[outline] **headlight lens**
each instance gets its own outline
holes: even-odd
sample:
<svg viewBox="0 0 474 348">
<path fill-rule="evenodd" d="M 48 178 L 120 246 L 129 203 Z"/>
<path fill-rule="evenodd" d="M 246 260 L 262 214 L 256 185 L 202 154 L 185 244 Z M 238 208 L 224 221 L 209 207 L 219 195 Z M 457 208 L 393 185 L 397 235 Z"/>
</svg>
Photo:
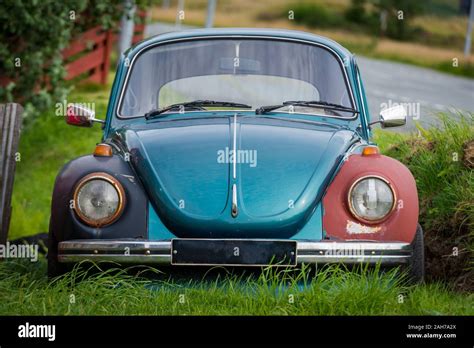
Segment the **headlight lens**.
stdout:
<svg viewBox="0 0 474 348">
<path fill-rule="evenodd" d="M 357 219 L 373 222 L 383 219 L 391 212 L 394 206 L 395 198 L 392 189 L 386 181 L 377 177 L 366 177 L 355 182 L 349 193 L 349 200 L 350 210 Z"/>
<path fill-rule="evenodd" d="M 92 226 L 100 227 L 114 222 L 120 215 L 123 210 L 125 197 L 123 189 L 120 183 L 113 177 L 105 173 L 93 173 L 83 178 L 77 186 L 74 196 L 74 208 L 78 216 L 86 223 Z"/>
</svg>

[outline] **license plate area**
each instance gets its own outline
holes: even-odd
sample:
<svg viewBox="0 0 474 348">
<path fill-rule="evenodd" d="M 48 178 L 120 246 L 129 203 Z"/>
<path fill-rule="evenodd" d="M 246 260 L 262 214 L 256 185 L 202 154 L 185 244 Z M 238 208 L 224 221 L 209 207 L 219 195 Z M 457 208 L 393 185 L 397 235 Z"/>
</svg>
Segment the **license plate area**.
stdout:
<svg viewBox="0 0 474 348">
<path fill-rule="evenodd" d="M 171 245 L 171 263 L 174 265 L 203 265 L 250 266 L 296 266 L 296 241 L 268 240 L 217 239 L 173 239 Z"/>
</svg>

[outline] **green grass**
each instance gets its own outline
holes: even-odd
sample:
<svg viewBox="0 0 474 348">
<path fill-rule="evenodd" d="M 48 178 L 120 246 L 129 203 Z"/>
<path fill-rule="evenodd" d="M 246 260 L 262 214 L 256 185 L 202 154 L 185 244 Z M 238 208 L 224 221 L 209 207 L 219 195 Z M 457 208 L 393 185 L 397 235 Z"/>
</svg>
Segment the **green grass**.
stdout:
<svg viewBox="0 0 474 348">
<path fill-rule="evenodd" d="M 464 158 L 464 147 L 467 142 L 474 140 L 474 114 L 467 113 L 455 119 L 450 115 L 440 114 L 441 126 L 437 128 L 424 129 L 419 127 L 419 136 L 379 131 L 375 134 L 375 140 L 380 146 L 384 153 L 399 160 L 407 166 L 413 174 L 416 180 L 420 205 L 420 223 L 424 228 L 427 251 L 427 271 L 432 280 L 440 279 L 447 280 L 461 289 L 474 290 L 474 271 L 472 265 L 472 258 L 474 250 L 474 171 L 466 165 Z M 453 254 L 453 248 L 457 248 L 459 252 L 457 256 Z"/>
<path fill-rule="evenodd" d="M 474 139 L 474 114 L 465 114 L 457 121 L 444 114 L 439 116 L 442 123 L 439 128 L 424 129 L 419 127 L 419 136 L 407 136 L 399 133 L 381 132 L 376 133 L 374 140 L 380 145 L 383 152 L 387 155 L 398 159 L 408 166 L 416 179 L 420 202 L 424 209 L 423 220 L 425 226 L 438 231 L 455 226 L 459 229 L 467 229 L 474 232 L 474 206 L 466 203 L 474 203 L 474 173 L 470 168 L 466 167 L 463 160 L 464 152 L 463 147 L 466 142 Z"/>
<path fill-rule="evenodd" d="M 84 271 L 74 270 L 67 276 L 48 283 L 45 277 L 45 262 L 43 260 L 33 265 L 27 262 L 9 261 L 0 263 L 0 315 L 7 315 L 474 315 L 473 295 L 463 295 L 453 292 L 439 284 L 409 286 L 404 284 L 394 270 L 382 273 L 375 269 L 365 268 L 349 272 L 338 266 L 326 267 L 318 272 L 316 276 L 304 269 L 297 273 L 267 269 L 256 275 L 234 274 L 210 277 L 206 280 L 177 280 L 167 276 L 156 277 L 157 270 L 143 269 L 146 274 L 131 275 L 121 270 L 110 270 L 85 278 L 81 277 Z"/>
<path fill-rule="evenodd" d="M 377 59 L 387 60 L 427 68 L 454 75 L 470 78 L 474 78 L 474 64 L 467 62 L 461 62 L 458 67 L 454 67 L 451 60 L 440 62 L 432 62 L 420 59 L 415 56 L 409 56 L 402 54 L 398 54 L 378 52 L 375 51 L 376 44 L 356 47 L 357 46 L 350 43 L 347 46 L 351 51 Z"/>
</svg>

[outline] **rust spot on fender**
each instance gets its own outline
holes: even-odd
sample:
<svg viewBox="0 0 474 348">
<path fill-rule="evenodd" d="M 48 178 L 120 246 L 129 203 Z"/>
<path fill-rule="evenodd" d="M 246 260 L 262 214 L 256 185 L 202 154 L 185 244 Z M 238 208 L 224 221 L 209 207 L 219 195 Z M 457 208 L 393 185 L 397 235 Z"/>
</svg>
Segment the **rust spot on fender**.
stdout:
<svg viewBox="0 0 474 348">
<path fill-rule="evenodd" d="M 349 234 L 371 234 L 375 233 L 380 232 L 381 228 L 380 226 L 374 227 L 360 224 L 353 221 L 347 220 L 346 231 Z"/>
</svg>

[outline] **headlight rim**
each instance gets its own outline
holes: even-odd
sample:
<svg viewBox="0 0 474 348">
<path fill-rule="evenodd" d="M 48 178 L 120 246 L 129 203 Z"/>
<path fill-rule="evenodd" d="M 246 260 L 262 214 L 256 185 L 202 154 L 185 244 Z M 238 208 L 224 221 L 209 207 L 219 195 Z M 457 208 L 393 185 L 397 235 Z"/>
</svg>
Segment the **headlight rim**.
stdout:
<svg viewBox="0 0 474 348">
<path fill-rule="evenodd" d="M 104 172 L 95 172 L 88 174 L 80 179 L 75 186 L 74 190 L 73 199 L 73 209 L 78 218 L 86 224 L 92 227 L 103 227 L 109 225 L 113 223 L 120 217 L 124 210 L 126 201 L 126 197 L 125 192 L 122 185 L 116 178 L 109 174 Z M 119 202 L 118 207 L 115 213 L 109 217 L 98 220 L 93 220 L 84 215 L 79 208 L 78 199 L 79 192 L 82 187 L 90 181 L 96 179 L 94 180 L 103 180 L 109 183 L 114 187 L 117 192 L 119 198 Z"/>
<path fill-rule="evenodd" d="M 357 178 L 351 185 L 348 191 L 347 198 L 347 202 L 349 210 L 352 216 L 356 219 L 366 224 L 370 224 L 372 225 L 381 223 L 388 219 L 392 214 L 395 209 L 398 200 L 396 191 L 393 186 L 391 182 L 386 178 L 382 176 L 374 174 L 369 174 Z M 356 185 L 363 180 L 372 178 L 382 180 L 390 189 L 393 196 L 393 200 L 391 209 L 387 213 L 384 217 L 374 220 L 369 220 L 359 216 L 355 211 L 353 207 L 351 202 L 352 192 Z"/>
</svg>

